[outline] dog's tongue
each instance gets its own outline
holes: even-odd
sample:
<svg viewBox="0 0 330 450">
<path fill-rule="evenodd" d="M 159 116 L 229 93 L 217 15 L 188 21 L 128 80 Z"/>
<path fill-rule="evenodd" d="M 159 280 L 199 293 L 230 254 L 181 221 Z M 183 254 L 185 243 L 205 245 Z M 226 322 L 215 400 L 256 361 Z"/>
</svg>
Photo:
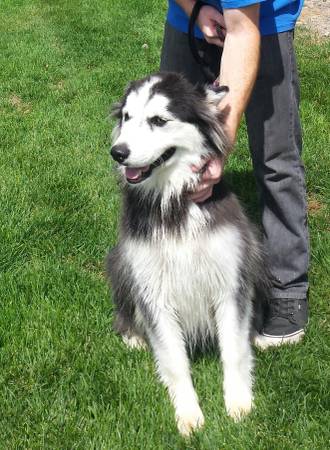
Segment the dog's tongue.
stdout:
<svg viewBox="0 0 330 450">
<path fill-rule="evenodd" d="M 132 180 L 136 180 L 140 178 L 142 174 L 142 172 L 146 172 L 149 168 L 149 166 L 142 166 L 144 167 L 136 168 L 125 167 L 125 172 L 126 178 Z"/>
</svg>

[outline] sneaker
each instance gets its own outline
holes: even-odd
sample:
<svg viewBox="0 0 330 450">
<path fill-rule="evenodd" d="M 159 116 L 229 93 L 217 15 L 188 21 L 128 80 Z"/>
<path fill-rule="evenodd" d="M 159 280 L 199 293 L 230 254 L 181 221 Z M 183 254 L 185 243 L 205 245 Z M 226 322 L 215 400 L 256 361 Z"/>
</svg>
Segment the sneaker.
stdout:
<svg viewBox="0 0 330 450">
<path fill-rule="evenodd" d="M 264 327 L 261 333 L 254 336 L 254 344 L 261 349 L 265 349 L 271 346 L 277 346 L 285 344 L 292 344 L 300 342 L 304 335 L 304 328 L 307 324 L 308 318 L 308 304 L 306 299 L 272 299 L 269 305 L 269 309 Z"/>
</svg>

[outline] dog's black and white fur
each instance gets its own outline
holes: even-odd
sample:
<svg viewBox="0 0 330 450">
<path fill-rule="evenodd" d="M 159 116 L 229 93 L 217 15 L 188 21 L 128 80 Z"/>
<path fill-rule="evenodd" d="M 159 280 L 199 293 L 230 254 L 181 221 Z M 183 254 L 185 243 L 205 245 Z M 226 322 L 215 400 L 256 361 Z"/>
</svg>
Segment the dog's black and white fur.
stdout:
<svg viewBox="0 0 330 450">
<path fill-rule="evenodd" d="M 179 431 L 185 435 L 204 424 L 204 419 L 191 378 L 188 358 L 189 350 L 211 340 L 219 345 L 224 371 L 224 398 L 228 414 L 237 420 L 251 410 L 253 400 L 252 387 L 253 357 L 250 342 L 253 305 L 257 289 L 262 283 L 263 268 L 260 247 L 254 231 L 234 195 L 227 190 L 223 182 L 215 187 L 211 198 L 200 205 L 191 201 L 188 194 L 199 182 L 202 173 L 191 170 L 193 165 L 201 167 L 202 159 L 209 156 L 225 157 L 228 145 L 223 129 L 223 120 L 218 106 L 228 89 L 220 87 L 215 91 L 202 87 L 194 87 L 181 76 L 173 73 L 159 73 L 131 84 L 120 103 L 113 110 L 119 122 L 113 133 L 112 157 L 119 162 L 124 181 L 124 202 L 119 244 L 108 255 L 108 273 L 111 281 L 116 309 L 115 327 L 129 347 L 143 347 L 146 342 L 151 346 L 160 378 L 167 388 L 174 406 Z"/>
</svg>

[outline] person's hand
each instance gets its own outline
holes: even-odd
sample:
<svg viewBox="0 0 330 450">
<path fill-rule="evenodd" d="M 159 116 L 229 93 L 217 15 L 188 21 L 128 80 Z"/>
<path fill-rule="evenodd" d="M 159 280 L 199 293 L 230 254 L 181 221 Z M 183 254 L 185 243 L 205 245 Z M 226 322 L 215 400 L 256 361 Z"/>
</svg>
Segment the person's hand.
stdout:
<svg viewBox="0 0 330 450">
<path fill-rule="evenodd" d="M 193 201 L 197 203 L 204 201 L 212 195 L 213 190 L 213 186 L 219 182 L 222 174 L 223 165 L 223 161 L 219 158 L 211 158 L 204 160 L 202 164 L 198 167 L 196 166 L 192 166 L 192 170 L 196 173 L 201 172 L 202 176 L 200 182 L 194 192 L 189 195 L 189 198 Z"/>
<path fill-rule="evenodd" d="M 217 29 L 220 25 L 223 36 L 225 37 L 226 31 L 224 19 L 222 14 L 215 8 L 207 5 L 202 7 L 200 11 L 197 19 L 197 23 L 204 36 L 205 40 L 210 44 L 216 45 L 222 47 L 224 43 L 224 38 L 223 40 L 219 38 L 219 32 Z"/>
</svg>

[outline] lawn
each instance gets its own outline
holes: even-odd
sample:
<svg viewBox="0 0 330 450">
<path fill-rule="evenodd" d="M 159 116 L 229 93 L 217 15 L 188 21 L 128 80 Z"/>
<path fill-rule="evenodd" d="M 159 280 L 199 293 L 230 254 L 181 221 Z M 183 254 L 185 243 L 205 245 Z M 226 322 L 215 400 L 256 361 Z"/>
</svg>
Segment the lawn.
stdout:
<svg viewBox="0 0 330 450">
<path fill-rule="evenodd" d="M 193 375 L 206 420 L 205 429 L 186 442 L 178 436 L 172 410 L 166 392 L 156 379 L 152 357 L 148 352 L 128 351 L 111 329 L 112 307 L 103 272 L 105 251 L 116 242 L 120 197 L 108 155 L 111 127 L 109 107 L 121 94 L 128 81 L 158 69 L 166 1 L 113 0 L 93 2 L 85 0 L 2 0 L 0 10 L 0 142 L 0 216 L 0 280 L 1 284 L 0 347 L 0 449 L 122 449 L 133 450 L 180 449 L 237 450 L 326 449 L 330 442 L 329 424 L 330 360 L 329 356 L 330 238 L 329 134 L 330 126 L 329 76 L 329 41 L 321 40 L 301 29 L 296 32 L 296 40 L 302 92 L 301 110 L 304 132 L 304 158 L 307 176 L 312 257 L 310 275 L 310 323 L 305 341 L 295 347 L 256 353 L 255 411 L 240 424 L 233 423 L 225 414 L 221 389 L 221 373 L 216 356 L 208 355 L 193 362 Z M 226 176 L 253 218 L 257 216 L 255 189 L 243 124 L 236 151 L 227 165 Z"/>
</svg>

